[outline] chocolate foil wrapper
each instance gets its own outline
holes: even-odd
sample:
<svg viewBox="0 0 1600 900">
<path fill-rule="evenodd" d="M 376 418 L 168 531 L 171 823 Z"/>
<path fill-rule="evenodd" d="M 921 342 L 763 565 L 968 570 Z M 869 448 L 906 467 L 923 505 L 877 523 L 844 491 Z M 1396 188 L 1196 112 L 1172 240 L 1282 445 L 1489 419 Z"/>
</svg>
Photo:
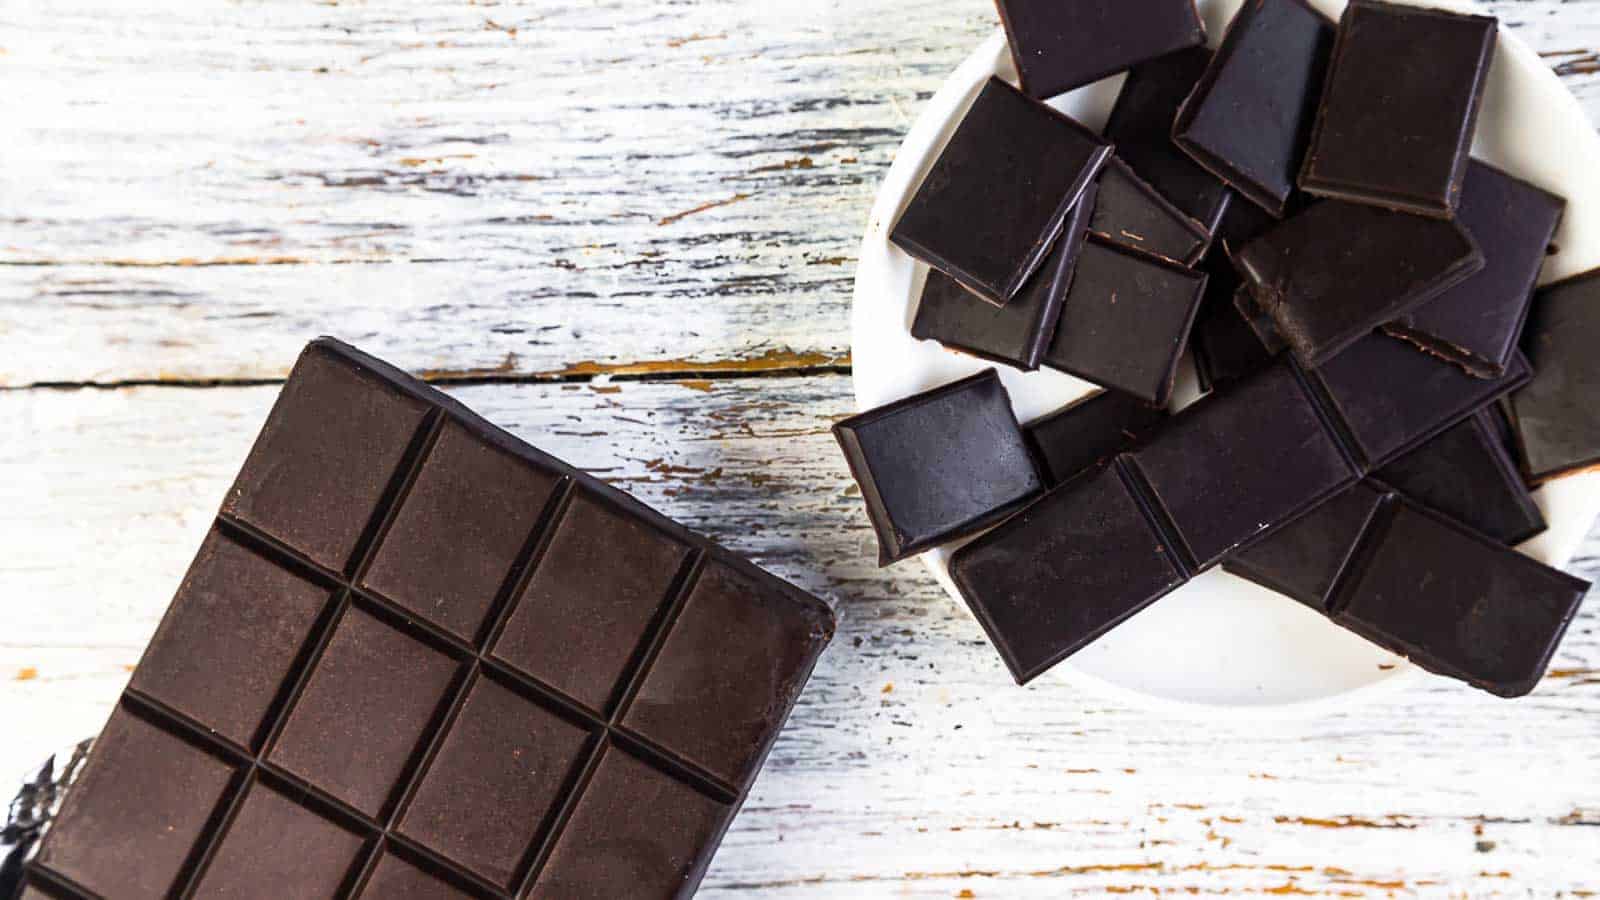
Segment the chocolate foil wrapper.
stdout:
<svg viewBox="0 0 1600 900">
<path fill-rule="evenodd" d="M 0 898 L 8 898 L 15 895 L 21 883 L 24 863 L 55 816 L 68 789 L 81 771 L 93 743 L 93 739 L 86 739 L 64 753 L 51 756 L 21 787 L 9 805 L 4 826 L 0 830 Z"/>
</svg>

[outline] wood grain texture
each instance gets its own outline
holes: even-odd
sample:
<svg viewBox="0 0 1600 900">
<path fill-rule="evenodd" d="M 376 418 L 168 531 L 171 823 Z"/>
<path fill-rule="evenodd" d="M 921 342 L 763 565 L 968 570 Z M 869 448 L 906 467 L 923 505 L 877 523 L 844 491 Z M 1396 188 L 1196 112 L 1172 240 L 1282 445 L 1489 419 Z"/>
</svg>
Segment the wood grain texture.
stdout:
<svg viewBox="0 0 1600 900">
<path fill-rule="evenodd" d="M 490 419 L 605 478 L 837 604 L 842 626 L 706 882 L 709 897 L 1041 897 L 1143 893 L 1552 896 L 1600 889 L 1600 608 L 1591 599 L 1562 649 L 1551 678 L 1528 700 L 1506 703 L 1447 681 L 1426 679 L 1394 698 L 1320 720 L 1280 723 L 1191 723 L 1119 708 L 1045 678 L 1029 689 L 1015 688 L 975 623 L 911 562 L 886 571 L 873 567 L 872 535 L 826 425 L 852 408 L 847 378 L 823 376 L 656 383 L 484 385 L 451 390 Z M 217 389 L 157 387 L 0 392 L 0 420 L 25 423 L 0 449 L 0 532 L 11 537 L 0 571 L 9 598 L 0 652 L 0 705 L 9 720 L 38 723 L 37 740 L 0 742 L 0 770 L 22 771 L 48 746 L 75 741 L 104 716 L 178 581 L 276 392 L 265 387 Z M 1576 571 L 1597 575 L 1600 546 L 1592 541 Z"/>
</svg>

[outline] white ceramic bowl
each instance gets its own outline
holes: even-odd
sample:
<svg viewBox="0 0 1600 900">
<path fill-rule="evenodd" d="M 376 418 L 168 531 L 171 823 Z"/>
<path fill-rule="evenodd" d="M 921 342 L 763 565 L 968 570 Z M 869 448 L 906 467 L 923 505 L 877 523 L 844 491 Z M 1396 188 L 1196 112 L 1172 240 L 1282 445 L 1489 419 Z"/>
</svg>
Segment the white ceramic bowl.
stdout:
<svg viewBox="0 0 1600 900">
<path fill-rule="evenodd" d="M 1391 690 L 1417 676 L 1417 670 L 1283 597 L 1216 569 L 1189 583 L 1051 671 L 1056 676 L 1132 703 L 1184 714 L 1259 716 L 1321 712 Z M 895 220 L 984 81 L 993 73 L 1016 82 L 1003 34 L 997 29 L 949 78 L 928 104 L 904 141 L 876 199 L 860 253 L 852 321 L 854 380 L 858 409 L 870 409 L 993 365 L 910 337 L 909 328 L 926 269 L 886 240 Z M 1544 267 L 1546 283 L 1600 265 L 1600 142 L 1579 105 L 1533 51 L 1502 28 L 1473 154 L 1569 199 L 1569 206 L 1556 240 L 1560 251 Z M 1536 493 L 1551 528 L 1521 550 L 1558 567 L 1570 561 L 1600 511 L 1600 474 L 1561 479 Z M 1091 384 L 1047 369 L 1032 373 L 998 366 L 1017 414 L 1023 421 L 1045 414 L 1095 389 Z M 1051 104 L 1095 128 L 1102 127 L 1122 82 L 1120 74 L 1053 100 Z M 1218 41 L 1240 0 L 1200 0 L 1213 45 Z M 920 557 L 956 603 L 962 602 L 947 573 L 948 546 Z M 1182 366 L 1177 401 L 1186 403 L 1198 395 L 1191 365 Z M 1345 0 L 1311 0 L 1325 14 L 1337 19 Z"/>
</svg>

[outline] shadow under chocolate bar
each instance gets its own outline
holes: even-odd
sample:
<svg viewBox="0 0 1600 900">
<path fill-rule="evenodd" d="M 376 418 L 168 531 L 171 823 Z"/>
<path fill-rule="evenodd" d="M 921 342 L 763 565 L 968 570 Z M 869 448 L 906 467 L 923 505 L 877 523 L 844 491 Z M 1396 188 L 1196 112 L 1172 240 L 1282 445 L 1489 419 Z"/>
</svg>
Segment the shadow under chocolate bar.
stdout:
<svg viewBox="0 0 1600 900">
<path fill-rule="evenodd" d="M 295 896 L 427 897 L 685 896 L 693 892 L 835 627 L 827 606 L 615 490 L 494 427 L 451 398 L 342 343 L 324 338 L 303 352 L 175 598 L 58 817 L 27 867 L 23 897 Z"/>
</svg>

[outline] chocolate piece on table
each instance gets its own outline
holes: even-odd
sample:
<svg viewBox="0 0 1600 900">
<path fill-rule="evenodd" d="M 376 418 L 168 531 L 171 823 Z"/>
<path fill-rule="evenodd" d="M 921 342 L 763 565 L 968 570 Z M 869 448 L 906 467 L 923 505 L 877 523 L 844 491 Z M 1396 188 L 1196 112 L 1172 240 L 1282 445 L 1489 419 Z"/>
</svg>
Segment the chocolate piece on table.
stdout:
<svg viewBox="0 0 1600 900">
<path fill-rule="evenodd" d="M 1099 391 L 1025 426 L 1024 433 L 1051 485 L 1058 485 L 1128 449 L 1135 441 L 1150 433 L 1168 417 L 1165 408 L 1153 407 L 1121 391 Z"/>
<path fill-rule="evenodd" d="M 992 531 L 957 550 L 951 560 L 950 575 L 1018 683 L 1026 683 L 1188 580 L 1189 575 L 1169 553 L 1169 540 L 1151 523 L 1120 465 L 1114 463 L 1070 480 Z"/>
<path fill-rule="evenodd" d="M 1516 347 L 1550 242 L 1564 212 L 1565 200 L 1474 159 L 1468 166 L 1456 221 L 1478 244 L 1486 259 L 1485 269 L 1406 316 L 1383 326 L 1387 333 L 1406 340 L 1483 378 L 1501 376 Z"/>
<path fill-rule="evenodd" d="M 1125 391 L 1153 405 L 1165 405 L 1171 394 L 1176 370 L 1204 292 L 1207 276 L 1166 260 L 1125 249 L 1092 236 L 1085 243 L 1051 343 L 1043 360 L 1043 364 L 1106 387 Z"/>
<path fill-rule="evenodd" d="M 1134 65 L 1175 51 L 1204 44 L 1206 37 L 1203 23 L 1192 0 L 996 0 L 1023 89 L 1033 97 L 1045 99 L 1121 71 Z"/>
<path fill-rule="evenodd" d="M 1303 364 L 1318 367 L 1375 328 L 1425 304 L 1484 268 L 1484 257 L 1468 234 L 1455 224 L 1331 199 L 1316 204 L 1231 253 L 1245 284 Z"/>
<path fill-rule="evenodd" d="M 896 223 L 889 238 L 908 254 L 942 271 L 991 302 L 1002 305 L 1012 299 L 1043 262 L 1063 230 L 1067 216 L 1112 153 L 1108 142 L 1068 117 L 993 77 L 985 84 Z"/>
<path fill-rule="evenodd" d="M 1286 361 L 1198 401 L 1170 419 L 1156 439 L 1125 456 L 1141 483 L 1147 486 L 1153 505 L 1169 517 L 1179 541 L 1177 550 L 1190 569 L 1199 570 L 1214 565 L 1236 549 L 1303 514 L 1359 477 L 1292 367 Z"/>
<path fill-rule="evenodd" d="M 1214 55 L 1206 47 L 1194 47 L 1166 55 L 1135 66 L 1129 71 L 1103 133 L 1115 144 L 1117 156 L 1126 161 L 1138 175 L 1188 217 L 1200 223 L 1208 234 L 1216 232 L 1231 202 L 1232 192 L 1217 176 L 1198 164 L 1172 141 L 1172 129 L 1179 107 L 1194 87 Z"/>
<path fill-rule="evenodd" d="M 1090 212 L 1094 209 L 1097 188 L 1092 184 L 1070 214 L 1065 231 L 1041 267 L 1012 301 L 998 307 L 976 295 L 937 269 L 929 269 L 910 332 L 915 338 L 937 340 L 947 347 L 1028 370 L 1036 369 L 1054 333 L 1085 235 Z"/>
<path fill-rule="evenodd" d="M 217 892 L 235 896 L 520 896 L 558 884 L 567 895 L 607 895 L 609 887 L 594 867 L 625 873 L 655 896 L 691 893 L 834 628 L 827 607 L 605 485 L 486 423 L 457 402 L 351 347 L 324 338 L 312 344 L 297 363 L 187 577 L 29 870 L 30 880 L 132 899 Z M 636 813 L 645 807 L 654 825 L 641 832 Z"/>
<path fill-rule="evenodd" d="M 1353 0 L 1344 11 L 1328 69 L 1316 126 L 1298 183 L 1310 193 L 1440 218 L 1452 218 L 1459 202 L 1465 170 L 1497 37 L 1497 19 L 1372 0 Z"/>
<path fill-rule="evenodd" d="M 1268 536 L 1233 553 L 1223 564 L 1224 569 L 1325 613 L 1335 587 L 1350 561 L 1359 542 L 1381 505 L 1392 497 L 1392 491 L 1371 481 L 1362 481 L 1331 498 L 1309 513 Z"/>
<path fill-rule="evenodd" d="M 972 376 L 836 422 L 832 428 L 864 497 L 880 546 L 880 565 L 887 565 L 996 523 L 1037 496 L 1044 486 L 1012 410 L 1008 394 L 993 368 Z"/>
<path fill-rule="evenodd" d="M 1419 447 L 1372 473 L 1374 477 L 1419 503 L 1444 514 L 1494 540 L 1507 545 L 1517 545 L 1545 530 L 1546 522 L 1526 486 L 1516 463 L 1501 443 L 1493 423 L 1494 410 L 1487 407 Z"/>
<path fill-rule="evenodd" d="M 1123 160 L 1113 157 L 1101 171 L 1098 182 L 1099 190 L 1089 227 L 1096 235 L 1114 243 L 1190 266 L 1198 262 L 1209 246 L 1210 234 L 1204 225 L 1186 215 L 1141 178 Z"/>
<path fill-rule="evenodd" d="M 1314 121 L 1326 65 L 1335 35 L 1334 25 L 1302 0 L 1252 0 L 1234 17 L 1212 61 L 1178 113 L 1173 132 L 1175 142 L 1202 165 L 1253 202 L 1280 218 L 1294 189 Z"/>
<path fill-rule="evenodd" d="M 1535 370 L 1529 385 L 1512 396 L 1511 403 L 1520 439 L 1520 454 L 1528 475 L 1537 483 L 1600 464 L 1600 404 L 1594 401 L 1600 394 L 1600 308 L 1600 268 L 1542 288 L 1535 296 L 1521 344 Z"/>
<path fill-rule="evenodd" d="M 1430 671 L 1462 680 L 1502 697 L 1520 697 L 1535 688 L 1590 585 L 1501 545 L 1402 496 L 1371 526 L 1348 576 L 1337 589 L 1333 603 L 1334 621 Z"/>
<path fill-rule="evenodd" d="M 1325 396 L 1359 462 L 1367 468 L 1377 468 L 1425 442 L 1528 381 L 1530 369 L 1520 354 L 1514 356 L 1506 374 L 1497 379 L 1480 379 L 1385 335 L 1375 334 L 1362 339 L 1321 368 L 1306 372 L 1311 383 Z"/>
</svg>

